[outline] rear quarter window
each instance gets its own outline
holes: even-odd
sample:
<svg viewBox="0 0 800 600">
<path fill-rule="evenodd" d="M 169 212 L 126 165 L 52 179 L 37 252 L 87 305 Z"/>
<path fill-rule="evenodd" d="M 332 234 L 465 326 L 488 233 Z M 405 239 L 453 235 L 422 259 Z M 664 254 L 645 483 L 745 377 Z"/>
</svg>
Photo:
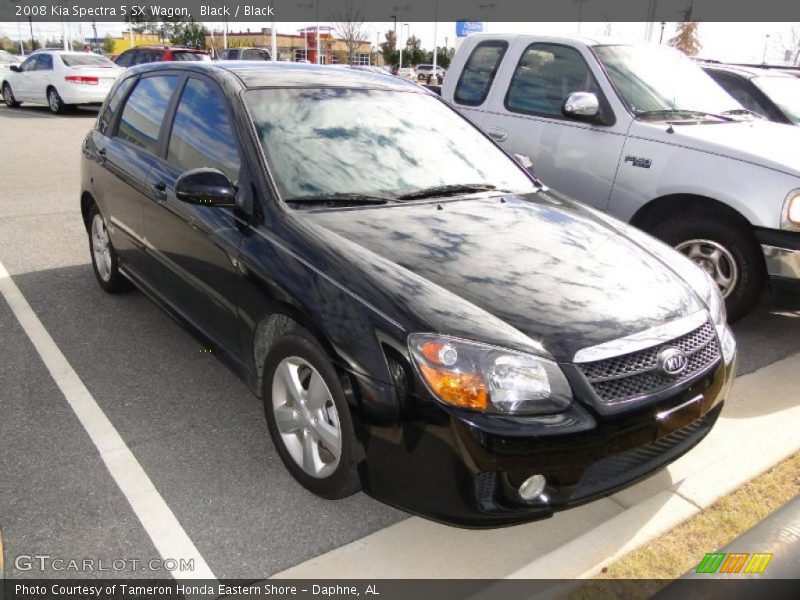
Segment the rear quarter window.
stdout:
<svg viewBox="0 0 800 600">
<path fill-rule="evenodd" d="M 109 99 L 98 121 L 98 130 L 102 135 L 110 135 L 110 128 L 122 100 L 131 86 L 135 78 L 129 78 L 121 82 Z"/>
<path fill-rule="evenodd" d="M 459 104 L 471 106 L 478 106 L 485 101 L 500 64 L 508 47 L 507 41 L 488 41 L 479 43 L 472 52 L 467 61 L 458 81 L 453 99 Z"/>
</svg>

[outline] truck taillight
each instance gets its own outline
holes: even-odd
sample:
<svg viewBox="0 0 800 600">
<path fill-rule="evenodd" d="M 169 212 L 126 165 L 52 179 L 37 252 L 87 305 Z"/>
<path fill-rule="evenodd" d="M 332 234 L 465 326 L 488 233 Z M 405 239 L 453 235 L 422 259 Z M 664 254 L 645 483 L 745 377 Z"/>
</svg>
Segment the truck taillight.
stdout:
<svg viewBox="0 0 800 600">
<path fill-rule="evenodd" d="M 88 76 L 66 76 L 65 80 L 70 83 L 84 84 L 93 85 L 97 85 L 99 81 L 98 77 Z"/>
</svg>

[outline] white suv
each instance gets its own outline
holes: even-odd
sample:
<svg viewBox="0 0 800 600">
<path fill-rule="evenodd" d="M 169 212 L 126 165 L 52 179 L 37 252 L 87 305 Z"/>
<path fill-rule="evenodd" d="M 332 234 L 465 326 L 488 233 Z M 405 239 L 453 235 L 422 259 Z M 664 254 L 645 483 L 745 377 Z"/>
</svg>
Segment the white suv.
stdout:
<svg viewBox="0 0 800 600">
<path fill-rule="evenodd" d="M 708 272 L 724 292 L 731 321 L 741 317 L 757 302 L 768 274 L 774 287 L 796 287 L 800 280 L 800 129 L 750 118 L 750 114 L 689 59 L 675 50 L 658 46 L 619 44 L 584 38 L 489 34 L 468 36 L 459 49 L 445 79 L 441 95 L 510 152 L 531 157 L 535 174 L 551 187 L 647 231 L 685 253 Z"/>
</svg>

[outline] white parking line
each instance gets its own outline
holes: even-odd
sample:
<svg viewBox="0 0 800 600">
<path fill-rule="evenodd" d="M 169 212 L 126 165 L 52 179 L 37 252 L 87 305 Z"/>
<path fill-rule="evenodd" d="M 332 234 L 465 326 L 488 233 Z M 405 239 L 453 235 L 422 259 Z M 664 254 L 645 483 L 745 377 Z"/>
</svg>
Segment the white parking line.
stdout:
<svg viewBox="0 0 800 600">
<path fill-rule="evenodd" d="M 122 492 L 162 558 L 177 560 L 180 567 L 181 558 L 186 565 L 193 565 L 193 569 L 175 570 L 171 575 L 176 579 L 199 579 L 216 580 L 214 574 L 125 442 L 90 393 L 49 334 L 1 262 L 0 264 L 0 291 L 39 354 L 50 373 L 97 449 L 107 469 Z"/>
</svg>

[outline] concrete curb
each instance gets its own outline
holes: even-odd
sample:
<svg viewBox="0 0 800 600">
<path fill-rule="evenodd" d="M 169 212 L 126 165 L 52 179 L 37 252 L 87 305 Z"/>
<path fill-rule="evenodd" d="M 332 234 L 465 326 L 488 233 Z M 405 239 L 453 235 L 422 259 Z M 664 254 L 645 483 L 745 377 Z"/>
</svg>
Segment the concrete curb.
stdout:
<svg viewBox="0 0 800 600">
<path fill-rule="evenodd" d="M 542 579 L 592 577 L 609 563 L 700 512 L 716 500 L 800 449 L 800 404 L 797 391 L 800 387 L 800 354 L 796 354 L 738 379 L 715 428 L 698 446 L 670 466 L 646 480 L 615 495 L 555 515 L 552 519 L 503 529 L 477 531 L 446 527 L 414 516 L 276 574 L 273 578 L 538 578 Z"/>
</svg>

